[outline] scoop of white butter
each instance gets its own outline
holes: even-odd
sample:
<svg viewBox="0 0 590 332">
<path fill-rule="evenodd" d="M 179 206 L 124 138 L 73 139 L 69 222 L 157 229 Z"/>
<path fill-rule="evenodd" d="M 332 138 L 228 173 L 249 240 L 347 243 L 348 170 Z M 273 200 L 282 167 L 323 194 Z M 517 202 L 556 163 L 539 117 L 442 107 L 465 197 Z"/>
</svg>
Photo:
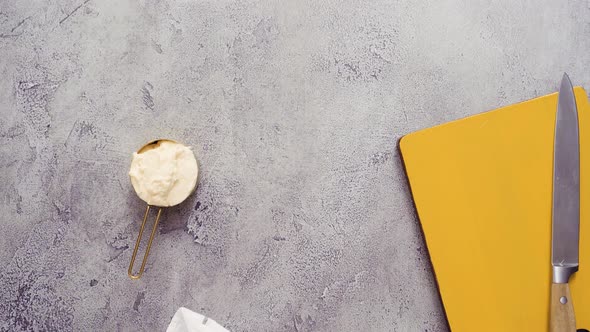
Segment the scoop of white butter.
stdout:
<svg viewBox="0 0 590 332">
<path fill-rule="evenodd" d="M 192 192 L 196 185 L 198 174 L 198 166 L 194 155 L 190 148 L 179 143 L 166 140 L 162 140 L 141 150 L 139 153 L 134 153 L 129 174 L 133 186 L 138 196 L 150 205 L 162 207 L 177 205 L 186 199 Z"/>
</svg>

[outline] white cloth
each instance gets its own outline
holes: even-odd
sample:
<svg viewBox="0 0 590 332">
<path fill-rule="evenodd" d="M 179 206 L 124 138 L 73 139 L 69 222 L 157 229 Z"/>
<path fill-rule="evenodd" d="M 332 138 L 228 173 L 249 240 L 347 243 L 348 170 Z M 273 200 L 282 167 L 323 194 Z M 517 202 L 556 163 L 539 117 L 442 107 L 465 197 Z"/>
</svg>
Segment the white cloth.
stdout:
<svg viewBox="0 0 590 332">
<path fill-rule="evenodd" d="M 167 332 L 230 332 L 213 320 L 181 306 L 176 312 L 171 321 L 166 331 Z"/>
</svg>

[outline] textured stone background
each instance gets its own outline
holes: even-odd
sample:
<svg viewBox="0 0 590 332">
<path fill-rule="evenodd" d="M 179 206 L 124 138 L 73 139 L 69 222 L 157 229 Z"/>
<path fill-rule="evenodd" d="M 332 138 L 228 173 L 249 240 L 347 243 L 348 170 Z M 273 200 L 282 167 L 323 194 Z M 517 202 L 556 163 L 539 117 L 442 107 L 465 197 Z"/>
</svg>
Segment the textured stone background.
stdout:
<svg viewBox="0 0 590 332">
<path fill-rule="evenodd" d="M 439 331 L 447 329 L 397 149 L 397 139 L 412 131 L 556 91 L 562 72 L 567 70 L 575 84 L 590 87 L 590 1 L 413 1 L 407 0 L 159 1 L 81 0 L 19 1 L 1 0 L 0 5 L 0 330 L 121 331 L 163 331 L 177 308 L 182 305 L 210 316 L 233 331 Z M 171 137 L 193 146 L 202 168 L 199 190 L 180 206 L 166 210 L 144 277 L 133 282 L 125 274 L 145 204 L 134 195 L 127 176 L 131 153 L 149 139 Z"/>
</svg>

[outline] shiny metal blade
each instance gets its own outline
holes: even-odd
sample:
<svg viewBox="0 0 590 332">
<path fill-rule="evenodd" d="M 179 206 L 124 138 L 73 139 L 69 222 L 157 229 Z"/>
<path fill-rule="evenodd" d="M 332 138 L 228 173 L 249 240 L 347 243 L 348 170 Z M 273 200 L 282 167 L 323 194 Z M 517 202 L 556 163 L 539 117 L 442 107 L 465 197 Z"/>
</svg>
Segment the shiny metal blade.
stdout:
<svg viewBox="0 0 590 332">
<path fill-rule="evenodd" d="M 572 85 L 567 74 L 564 74 L 559 91 L 555 130 L 554 153 L 553 203 L 552 222 L 552 262 L 554 274 L 554 282 L 567 282 L 570 274 L 576 271 L 579 263 L 579 224 L 580 202 L 580 169 L 578 119 L 577 108 Z M 561 276 L 556 276 L 563 268 L 571 271 Z"/>
</svg>

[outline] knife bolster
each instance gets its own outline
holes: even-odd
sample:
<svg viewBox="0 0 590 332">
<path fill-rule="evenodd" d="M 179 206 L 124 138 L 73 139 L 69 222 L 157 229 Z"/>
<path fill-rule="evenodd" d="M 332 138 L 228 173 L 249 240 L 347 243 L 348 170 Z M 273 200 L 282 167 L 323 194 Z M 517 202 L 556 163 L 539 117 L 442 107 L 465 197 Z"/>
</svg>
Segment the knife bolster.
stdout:
<svg viewBox="0 0 590 332">
<path fill-rule="evenodd" d="M 574 273 L 578 271 L 578 265 L 572 265 L 570 266 L 553 266 L 553 272 L 552 270 L 553 279 L 553 283 L 557 284 L 568 283 L 569 281 L 570 276 Z"/>
</svg>

